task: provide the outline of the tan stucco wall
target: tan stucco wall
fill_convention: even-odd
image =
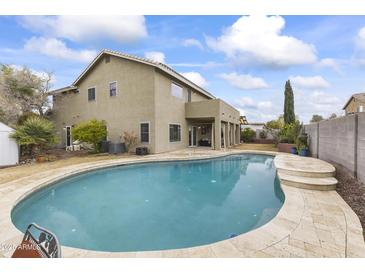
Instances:
[[[362,105],[364,109],[365,112],[365,103],[356,99],[357,98],[352,98],[350,102],[347,106],[345,110],[347,114],[348,113],[353,113],[357,112],[358,108],[358,107]]]
[[[172,151],[188,147],[188,123],[185,114],[185,104],[188,99],[188,87],[182,83],[176,81],[167,76],[167,75],[156,70],[155,79],[155,102],[156,140],[156,151],[159,152]],[[169,124],[181,124],[181,142],[169,142]],[[183,98],[177,98],[171,94],[171,83],[176,83],[183,87]],[[193,90],[192,97],[192,101],[195,102],[208,100],[208,98]]]
[[[140,122],[150,122],[150,143],[143,146],[148,146],[151,153],[157,153],[187,148],[189,139],[188,128],[193,122],[188,119],[192,113],[199,118],[209,118],[208,122],[216,123],[217,128],[213,127],[214,132],[219,132],[221,121],[238,123],[239,115],[238,111],[221,100],[215,99],[213,100],[173,78],[161,70],[148,65],[111,56],[109,64],[102,58],[95,64],[93,69],[78,82],[78,94],[72,91],[54,96],[53,118],[58,132],[61,137],[61,146],[65,146],[66,140],[66,134],[65,127],[77,124],[94,118],[107,121],[108,131],[108,140],[115,142],[123,142],[122,135],[123,131],[134,131],[140,139]],[[169,142],[169,124],[181,124],[181,142]],[[171,83],[175,83],[183,87],[183,98],[177,98],[171,94]],[[110,98],[109,89],[109,83],[117,80],[117,96]],[[88,90],[91,86],[96,88],[96,100],[88,102]],[[192,90],[191,103],[188,103],[188,89]],[[194,110],[189,110],[190,104]],[[217,137],[218,142],[221,137]]]
[[[95,118],[101,120],[107,121],[108,131],[108,139],[113,142],[120,142],[123,131],[134,131],[139,136],[139,123],[145,121],[150,121],[150,138],[151,142],[147,145],[153,153],[155,149],[153,140],[155,140],[153,128],[155,123],[154,116],[154,69],[149,66],[135,62],[111,56],[109,63],[105,63],[103,57],[100,61],[81,81],[78,86],[80,93],[68,93],[64,95],[55,96],[54,107],[54,118],[58,132],[62,135],[62,145],[65,146],[65,132],[63,129],[65,126],[72,125]],[[109,83],[113,81],[117,81],[117,96],[110,98],[109,91]],[[91,87],[96,87],[96,101],[89,102],[87,89]]]
[[[186,111],[186,117],[189,119],[194,119],[205,118],[209,119],[213,118],[214,122],[215,141],[214,143],[215,149],[220,149],[221,143],[221,130],[225,131],[225,140],[226,146],[239,143],[239,119],[240,115],[239,111],[229,105],[223,101],[219,99],[213,99],[215,100],[204,101],[198,102],[186,103],[185,107]],[[230,143],[229,140],[233,140]]]

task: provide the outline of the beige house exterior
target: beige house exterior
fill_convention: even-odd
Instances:
[[[349,114],[360,112],[364,112],[365,110],[365,93],[358,93],[352,95],[343,108],[345,111],[346,115]]]
[[[60,146],[65,147],[72,144],[71,128],[78,123],[92,119],[105,120],[107,124],[108,140],[114,143],[123,142],[122,135],[124,131],[133,132],[138,136],[138,146],[147,146],[150,153],[158,153],[176,150],[192,146],[206,146],[215,149],[221,149],[239,143],[240,129],[240,115],[239,111],[182,76],[166,65],[149,60],[104,49],[91,63],[74,82],[71,86],[52,91],[53,101],[53,112],[52,116],[61,140]]]

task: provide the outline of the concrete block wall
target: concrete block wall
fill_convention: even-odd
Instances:
[[[314,124],[305,125],[305,131],[308,135],[309,142],[309,146],[310,152],[312,157],[318,157],[318,128],[319,124],[317,123],[312,123]]]
[[[358,114],[350,115],[307,125],[305,125],[305,132],[308,134],[310,142],[310,150],[313,156],[328,161],[337,163],[343,166],[353,173],[361,181],[365,183],[365,113],[360,113]]]
[[[357,128],[358,132],[357,145],[357,176],[361,181],[365,183],[365,113],[359,113],[358,116],[358,121]]]

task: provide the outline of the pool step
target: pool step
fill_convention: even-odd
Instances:
[[[275,165],[277,170],[284,174],[291,176],[298,176],[312,178],[322,178],[333,177],[335,174],[335,170],[334,166],[324,161],[315,158],[307,157],[302,157],[294,155],[288,154],[281,154],[276,156],[274,160]]]
[[[286,173],[279,170],[278,173],[281,183],[287,185],[305,189],[320,190],[335,190],[338,182],[336,178],[332,177],[306,177],[294,175],[290,175]]]

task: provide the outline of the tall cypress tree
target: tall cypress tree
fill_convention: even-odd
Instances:
[[[289,79],[285,84],[285,92],[284,111],[284,120],[285,124],[295,123],[294,102],[294,97],[292,88]]]

